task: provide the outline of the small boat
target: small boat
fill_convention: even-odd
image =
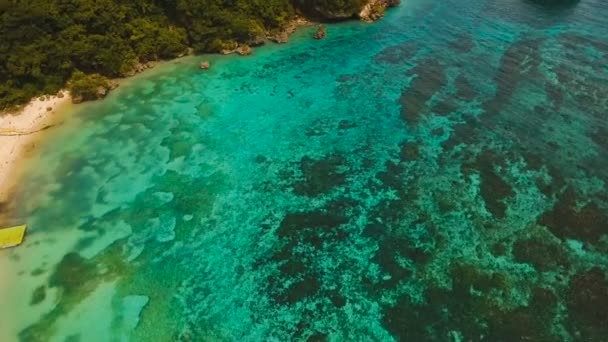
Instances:
[[[27,227],[26,225],[17,226],[6,228],[0,228],[0,249],[14,247],[20,245],[23,241]]]

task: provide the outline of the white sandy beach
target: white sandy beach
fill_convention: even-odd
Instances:
[[[21,161],[34,149],[44,129],[56,123],[57,119],[57,113],[61,107],[72,102],[69,95],[64,90],[63,97],[54,96],[34,99],[24,107],[16,112],[8,113],[0,113],[0,203],[5,202],[9,202],[11,193],[14,189],[19,180],[21,174],[19,166]]]

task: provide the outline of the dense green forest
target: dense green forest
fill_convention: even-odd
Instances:
[[[0,108],[22,103],[39,94],[55,93],[74,76],[72,83],[90,94],[91,89],[85,89],[88,81],[93,87],[103,82],[103,77],[117,77],[128,75],[138,64],[154,60],[171,58],[184,54],[189,46],[197,52],[217,52],[236,43],[258,44],[263,41],[267,31],[279,30],[298,12],[311,16],[326,17],[337,13],[336,18],[356,12],[366,0],[25,0],[0,0]]]

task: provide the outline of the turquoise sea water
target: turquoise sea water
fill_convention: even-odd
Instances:
[[[214,67],[206,73],[196,68],[202,57],[176,60],[128,81],[104,101],[79,106],[69,121],[58,128],[30,169],[20,195],[18,214],[31,227],[25,245],[6,253],[11,293],[3,293],[0,328],[23,341],[608,341],[608,25],[608,5],[599,0],[554,4],[521,0],[407,0],[375,25],[355,22],[329,25],[327,40],[311,40],[313,28],[300,30],[288,45],[268,45],[248,57],[210,57]]]

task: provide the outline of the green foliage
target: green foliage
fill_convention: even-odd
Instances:
[[[183,53],[189,45],[199,52],[217,52],[236,43],[255,45],[263,41],[266,31],[280,28],[294,16],[296,6],[305,11],[309,8],[322,9],[321,13],[330,13],[334,11],[357,11],[366,0],[116,0],[0,0],[0,87],[0,108],[28,101],[31,97],[44,93],[54,93],[60,89],[77,69],[87,73],[97,73],[106,77],[126,76],[139,63],[153,60],[173,58]]]
[[[86,74],[80,71],[75,71],[72,77],[67,84],[69,90],[74,99],[85,100],[93,100],[104,96],[110,87],[110,83],[107,78],[98,74]]]
[[[303,10],[309,13],[324,16],[331,14],[348,14],[349,17],[360,11],[367,1],[363,0],[299,0],[298,2]]]

